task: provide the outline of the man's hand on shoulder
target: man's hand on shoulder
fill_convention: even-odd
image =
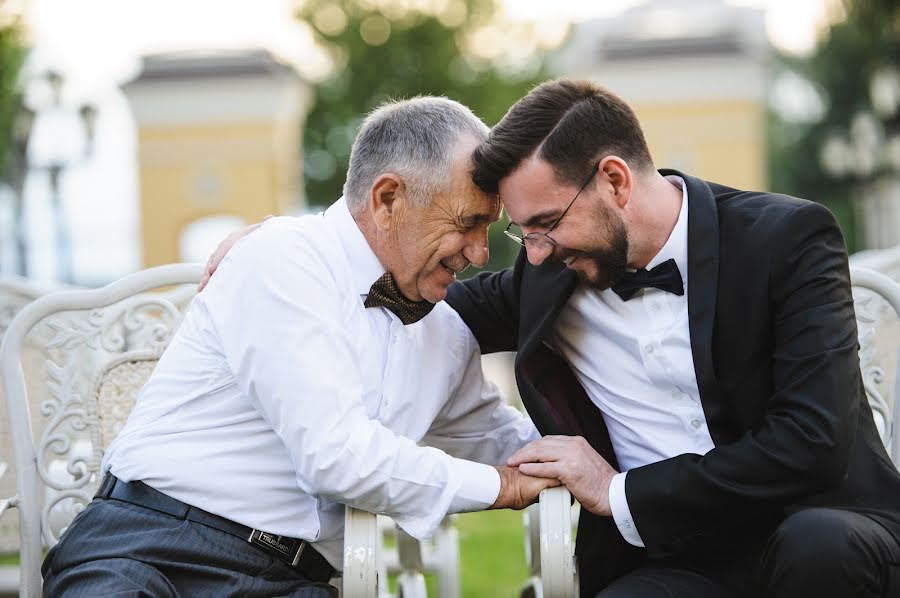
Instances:
[[[501,483],[499,495],[495,502],[490,508],[495,509],[509,508],[518,510],[524,508],[537,501],[540,493],[544,489],[561,485],[559,480],[551,478],[535,477],[522,473],[517,467],[495,466],[500,475]]]
[[[508,459],[507,464],[512,467],[517,467],[522,474],[557,479],[568,489],[584,508],[597,515],[611,516],[609,497],[609,488],[612,479],[618,472],[581,436],[546,436],[523,447]]]
[[[208,283],[221,261],[238,240],[254,231],[261,226],[263,222],[275,216],[270,214],[261,222],[253,224],[230,234],[220,242],[216,249],[210,257],[207,263],[204,275],[198,286],[198,292],[202,291]]]

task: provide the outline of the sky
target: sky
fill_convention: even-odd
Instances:
[[[312,34],[307,26],[291,18],[292,0],[47,0],[6,0],[4,8],[22,12],[34,50],[28,67],[37,74],[52,68],[68,76],[63,98],[68,110],[50,111],[48,87],[35,82],[28,87],[28,102],[42,112],[32,135],[31,160],[38,166],[26,182],[27,227],[33,240],[32,277],[49,282],[56,276],[52,247],[54,238],[47,173],[39,168],[61,155],[74,164],[62,178],[61,195],[72,230],[73,259],[78,283],[99,284],[139,268],[137,176],[134,129],[128,106],[117,87],[137,74],[140,54],[200,48],[265,46],[299,65],[310,78],[321,76],[328,65],[323,61],[310,60]],[[726,3],[765,9],[767,33],[774,46],[788,52],[803,54],[811,51],[818,33],[833,13],[834,0],[730,0]],[[611,16],[636,4],[640,0],[621,0],[614,2],[575,0],[500,0],[510,20],[538,22],[553,31],[565,30],[565,23]],[[86,154],[75,111],[86,100],[98,105],[97,134],[91,155]],[[0,191],[0,232],[11,231],[9,203]],[[10,238],[0,239],[0,271],[10,271]],[[454,0],[404,0],[411,4]],[[205,243],[211,243],[221,233],[213,231]],[[202,245],[195,253],[203,254],[208,250]]]

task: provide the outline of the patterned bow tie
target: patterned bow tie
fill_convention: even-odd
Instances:
[[[657,288],[680,296],[684,295],[684,289],[681,274],[674,259],[670,259],[659,264],[650,270],[642,269],[632,272],[626,272],[622,279],[610,288],[624,301],[627,301],[635,295],[638,290],[649,287]]]
[[[408,299],[400,292],[393,277],[390,273],[386,272],[372,285],[364,304],[366,308],[383,306],[398,316],[405,326],[416,322],[428,315],[435,305],[425,300],[416,302]]]

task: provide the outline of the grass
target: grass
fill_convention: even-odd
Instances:
[[[523,524],[523,513],[519,511],[499,510],[460,515],[456,520],[460,539],[462,596],[469,598],[513,598],[518,596],[520,589],[529,576],[525,556],[525,542]]]
[[[502,510],[463,514],[455,517],[455,525],[460,537],[461,596],[468,598],[516,598],[529,575],[525,558],[525,544],[522,512]],[[433,576],[427,575],[426,582],[428,597],[438,596]],[[389,581],[390,592],[397,592],[396,580],[392,577]]]

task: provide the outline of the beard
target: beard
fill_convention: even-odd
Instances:
[[[602,211],[597,221],[603,223],[604,231],[599,231],[593,242],[594,248],[585,250],[559,249],[555,256],[560,262],[570,258],[575,258],[584,264],[590,264],[595,267],[590,271],[580,268],[575,270],[581,284],[598,291],[606,290],[622,278],[627,268],[629,244],[627,231],[621,217],[604,207],[598,206]]]

